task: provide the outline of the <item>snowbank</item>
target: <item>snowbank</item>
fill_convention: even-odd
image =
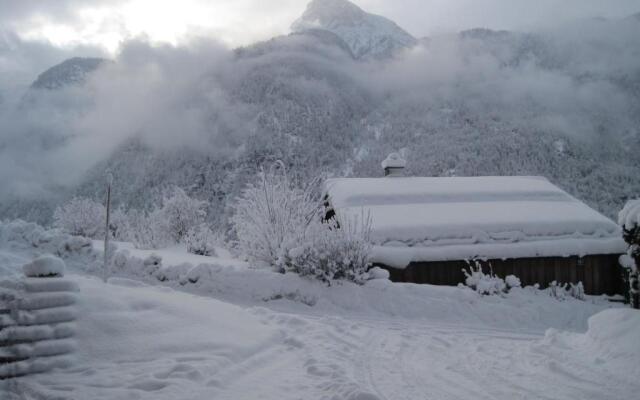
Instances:
[[[72,276],[67,277],[82,293],[76,305],[80,317],[75,326],[75,340],[58,340],[54,347],[50,341],[21,348],[23,355],[43,354],[75,349],[74,358],[53,357],[39,358],[28,366],[31,372],[37,372],[35,368],[48,369],[67,365],[65,361],[72,362],[73,368],[57,369],[45,375],[34,375],[14,380],[10,392],[21,398],[26,394],[39,398],[90,399],[98,398],[141,399],[216,398],[225,382],[217,380],[226,375],[233,379],[241,378],[249,366],[270,361],[269,354],[285,351],[285,334],[278,329],[263,323],[261,317],[236,306],[212,299],[174,291],[165,287],[151,287],[140,282],[114,277],[105,285],[99,278]],[[54,329],[37,331],[33,328],[29,335],[66,337],[65,324]],[[60,391],[65,387],[74,388],[69,391]]]
[[[52,255],[63,259],[69,267],[86,269],[90,268],[95,269],[99,267],[101,254],[93,249],[91,240],[81,237],[68,235],[56,229],[48,230],[34,223],[29,223],[19,220],[6,223],[0,223],[0,277],[19,276],[23,273],[19,268],[15,268],[16,263],[22,265],[28,260],[45,255]],[[39,261],[37,266],[27,268],[45,268]],[[46,268],[60,268],[60,264],[56,267],[50,264]]]
[[[583,334],[562,332],[552,329],[547,332],[542,344],[551,347],[550,351],[559,348],[570,351],[580,356],[580,362],[596,364],[611,371],[615,371],[630,382],[636,382],[640,373],[640,346],[638,342],[638,332],[640,332],[640,312],[627,308],[607,310],[603,311],[589,318],[587,332]]]
[[[78,326],[77,339],[81,357],[88,362],[96,360],[115,361],[121,359],[142,358],[152,355],[165,356],[169,353],[180,353],[183,357],[214,353],[220,356],[219,367],[224,366],[224,360],[238,360],[255,352],[267,343],[277,339],[278,333],[263,326],[257,318],[252,316],[239,307],[211,299],[178,292],[167,288],[147,286],[120,278],[112,278],[106,286],[97,278],[75,278],[84,296],[77,306],[84,322]]]
[[[287,312],[292,311],[319,315],[334,314],[350,314],[375,318],[403,318],[433,320],[444,323],[477,325],[513,329],[533,329],[542,332],[550,327],[580,330],[585,329],[588,317],[612,305],[603,298],[590,296],[588,302],[571,299],[561,302],[542,291],[531,288],[514,288],[505,296],[483,297],[467,287],[448,287],[395,283],[388,281],[384,273],[362,286],[347,282],[336,282],[331,286],[293,274],[280,274],[267,269],[255,269],[242,265],[227,265],[215,263],[192,264],[187,262],[171,265],[158,256],[148,256],[146,251],[122,250],[116,253],[111,271],[115,276],[133,278],[155,285],[160,284],[192,293],[208,296],[247,306],[262,304],[274,309]],[[173,262],[180,258],[178,254],[172,254]]]

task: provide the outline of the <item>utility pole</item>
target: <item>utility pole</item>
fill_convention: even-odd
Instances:
[[[113,182],[113,175],[108,171],[106,175],[107,184],[106,209],[106,224],[105,229],[104,252],[104,258],[103,279],[106,284],[109,273],[108,258],[108,252],[110,229],[110,213],[111,193],[111,189]]]

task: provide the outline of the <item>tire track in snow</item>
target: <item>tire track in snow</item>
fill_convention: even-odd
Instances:
[[[360,355],[356,363],[361,384],[370,387],[381,399],[497,399],[620,399],[628,395],[630,383],[622,381],[597,365],[581,359],[569,349],[565,351],[539,344],[539,337],[529,335],[488,332],[479,329],[474,333],[454,330],[425,328],[408,323],[405,331],[399,333],[395,328],[390,330],[379,326],[371,330],[371,335],[366,342],[370,352]]]

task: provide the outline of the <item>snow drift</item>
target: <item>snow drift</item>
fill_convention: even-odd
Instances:
[[[640,347],[638,343],[638,332],[640,332],[640,312],[630,309],[613,309],[603,311],[589,318],[587,332],[583,334],[567,332],[560,332],[554,329],[547,331],[541,346],[550,346],[552,351],[559,348],[570,351],[576,354],[582,362],[600,365],[611,371],[618,371],[619,374],[630,382],[636,382],[640,373],[640,364],[638,360],[640,356]]]

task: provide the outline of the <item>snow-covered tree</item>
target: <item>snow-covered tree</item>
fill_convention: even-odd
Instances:
[[[208,256],[213,256],[216,254],[215,247],[221,241],[220,237],[215,234],[208,225],[204,223],[190,229],[185,236],[184,241],[186,243],[188,252],[194,254]]]
[[[168,233],[175,242],[182,242],[187,233],[190,229],[198,226],[204,222],[206,215],[205,207],[207,203],[190,197],[180,188],[174,187],[163,197],[162,207],[159,211],[165,219],[169,229]]]
[[[124,241],[131,241],[137,248],[156,249],[184,241],[189,231],[193,228],[197,228],[203,223],[206,216],[205,207],[207,203],[189,197],[182,189],[176,187],[165,193],[161,205],[156,205],[150,212],[133,208],[126,211],[121,207],[113,211],[109,228],[113,238]]]
[[[127,233],[129,230],[129,222],[127,214],[123,208],[119,207],[111,211],[109,230],[113,239],[123,241],[128,241],[129,239]]]
[[[263,171],[259,174],[257,182],[249,184],[236,201],[233,207],[234,215],[231,219],[232,226],[237,237],[236,245],[238,249],[252,261],[260,264],[273,266],[284,272],[282,261],[291,249],[297,246],[297,241],[302,238],[312,222],[320,219],[320,202],[314,199],[312,188],[303,189],[294,187],[283,168],[278,171]]]
[[[237,238],[237,246],[251,261],[270,266],[281,272],[293,272],[305,276],[311,276],[328,283],[334,280],[344,279],[360,283],[366,281],[371,247],[369,238],[370,234],[370,221],[366,216],[357,221],[321,221],[321,203],[315,194],[315,182],[303,188],[299,188],[292,184],[281,164],[280,171],[261,172],[258,182],[249,185],[237,201],[232,222]]]
[[[57,208],[54,213],[54,221],[53,225],[72,235],[82,236],[95,239],[103,238],[105,230],[106,212],[104,205],[87,198],[76,197],[72,199],[67,203]]]
[[[621,257],[621,263],[628,273],[629,293],[629,297],[632,307],[640,309],[640,272],[638,266],[640,266],[640,199],[629,201],[619,214],[619,223],[623,230],[623,236],[629,247],[628,251],[626,256]]]
[[[170,234],[170,227],[161,210],[157,209],[150,213],[137,210],[131,210],[127,213],[128,225],[126,235],[127,239],[134,244],[136,248],[145,249],[156,249],[165,247],[172,243],[172,238]]]

